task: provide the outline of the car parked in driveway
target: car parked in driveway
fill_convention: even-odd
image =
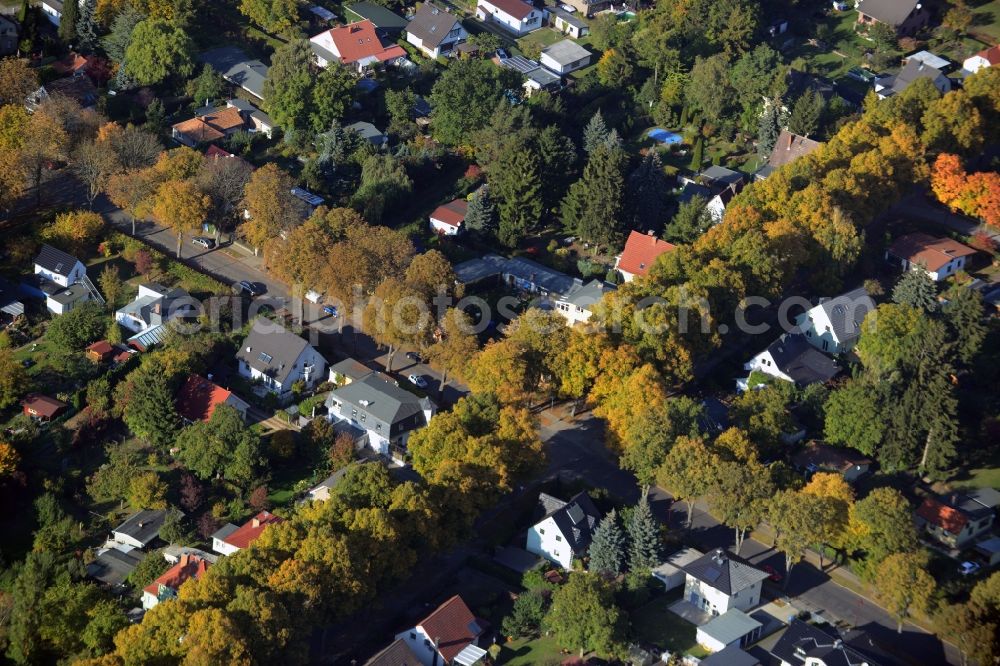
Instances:
[[[411,351],[406,353],[406,358],[417,363],[421,363],[422,359],[419,353]]]
[[[416,374],[410,374],[408,377],[408,381],[417,387],[422,389],[427,388],[428,384],[426,380],[420,375]]]
[[[964,576],[972,575],[979,571],[981,567],[979,563],[971,561],[965,561],[960,564],[959,569],[959,573]]]
[[[239,282],[236,286],[237,293],[249,295],[252,298],[262,295],[266,292],[266,286],[261,283],[244,280]]]
[[[191,240],[192,243],[207,249],[212,249],[215,245],[214,239],[206,237],[193,237]]]
[[[339,314],[337,307],[332,305],[325,305],[322,309],[325,314],[330,316],[334,318],[338,318]]]

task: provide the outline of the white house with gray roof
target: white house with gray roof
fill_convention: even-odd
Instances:
[[[808,342],[818,349],[831,354],[843,353],[854,347],[860,335],[860,327],[866,315],[876,309],[875,303],[863,288],[858,288],[834,298],[822,299],[818,305],[796,317],[797,328],[805,335]]]
[[[25,280],[22,286],[23,291],[29,295],[45,299],[47,308],[53,314],[65,314],[80,304],[89,300],[95,300],[103,304],[104,300],[87,276],[84,264],[78,258],[45,243],[34,261],[34,274]]]
[[[396,381],[384,374],[373,372],[338,388],[330,393],[325,403],[329,413],[329,420],[334,423],[346,422],[366,432],[368,446],[377,453],[388,456],[396,454],[404,448],[410,433],[428,424],[436,410],[436,405],[427,398],[422,398],[399,386]]]
[[[240,375],[258,383],[281,398],[289,396],[292,385],[301,380],[308,388],[325,379],[327,362],[323,356],[305,340],[276,323],[265,318],[258,318],[236,355]]]
[[[573,568],[573,560],[583,556],[588,550],[593,533],[602,517],[602,513],[596,507],[585,492],[581,492],[567,502],[543,493],[539,493],[539,507],[542,518],[528,530],[525,549],[529,552],[540,556],[568,570]]]
[[[591,61],[592,53],[569,38],[550,45],[542,50],[539,58],[541,65],[561,76],[588,66]]]
[[[170,321],[182,318],[195,317],[199,314],[200,304],[181,288],[168,288],[156,283],[140,284],[136,298],[115,313],[116,322],[134,334],[129,340],[141,338],[163,340],[166,334],[166,326]]]
[[[576,280],[574,286],[566,293],[559,296],[555,299],[555,311],[566,319],[569,326],[588,321],[593,313],[593,306],[601,301],[605,294],[615,290],[615,286],[602,280],[595,279],[585,284],[580,280]]]
[[[428,2],[421,5],[410,21],[406,28],[406,38],[409,43],[415,46],[430,58],[436,58],[443,53],[449,52],[458,44],[467,38],[468,34],[458,17]]]
[[[684,594],[684,600],[706,613],[716,616],[721,615],[732,609],[747,611],[759,605],[762,583],[770,574],[753,566],[743,559],[720,548],[710,552],[683,567],[686,575]]]

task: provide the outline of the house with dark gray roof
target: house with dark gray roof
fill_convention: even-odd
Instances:
[[[227,81],[239,87],[253,95],[260,100],[264,100],[263,89],[269,68],[259,60],[251,59],[241,48],[234,46],[227,46],[210,50],[203,53],[198,57],[199,62],[208,64]]]
[[[271,320],[261,317],[256,320],[236,355],[240,375],[253,381],[280,398],[290,395],[292,385],[301,380],[309,388],[325,377],[327,363],[323,356],[304,339]]]
[[[684,600],[706,613],[716,616],[721,615],[732,609],[743,611],[751,610],[759,604],[762,584],[769,574],[736,555],[719,548],[706,554],[683,567],[686,575]]]
[[[874,90],[881,100],[901,93],[918,79],[925,78],[930,80],[941,93],[948,93],[952,87],[951,80],[939,69],[919,59],[909,59],[897,74],[884,77],[877,79],[874,84]]]
[[[117,322],[133,334],[128,340],[129,344],[142,338],[142,344],[147,347],[162,341],[166,335],[166,327],[169,322],[178,319],[197,317],[200,312],[200,303],[194,299],[185,291],[179,288],[167,288],[159,284],[140,284],[136,299],[117,311],[115,317]]]
[[[166,510],[160,509],[146,509],[132,515],[112,531],[110,542],[139,549],[145,548],[157,538],[166,517]]]
[[[825,630],[797,619],[792,619],[788,627],[769,652],[780,661],[782,666],[880,666],[871,656],[860,651],[836,635]]]
[[[97,552],[93,561],[86,565],[86,572],[89,577],[111,587],[115,587],[124,583],[128,577],[146,555],[141,551],[136,549],[126,552],[113,548],[100,548]]]
[[[64,314],[80,304],[89,300],[95,300],[103,304],[104,300],[96,288],[87,276],[84,264],[78,258],[45,243],[34,261],[34,274],[22,280],[21,293],[27,296],[45,299],[47,308],[52,314]]]
[[[366,432],[368,446],[380,455],[397,456],[404,449],[410,433],[428,424],[437,407],[430,399],[418,396],[402,387],[392,378],[382,373],[373,372],[336,389],[329,394],[325,404],[329,414],[329,420],[334,423],[345,422]]]
[[[858,11],[857,24],[863,26],[870,26],[876,23],[883,23],[894,29],[899,36],[912,35],[918,30],[927,26],[930,19],[930,13],[922,0],[857,0],[855,6]]]
[[[447,53],[469,36],[458,17],[435,5],[430,1],[420,6],[406,27],[406,38],[409,43],[415,46],[429,57],[436,58],[443,53]]]
[[[571,289],[555,299],[555,311],[566,319],[569,326],[588,321],[593,313],[594,305],[600,302],[605,294],[615,290],[615,285],[598,279],[594,279],[584,284],[581,280],[577,279]]]
[[[744,369],[751,372],[757,371],[782,380],[792,382],[800,387],[815,383],[825,383],[838,374],[840,369],[837,363],[814,347],[802,333],[797,330],[781,335],[777,340],[744,364]],[[746,380],[739,380],[736,387],[741,390],[747,390]]]
[[[843,353],[852,349],[860,336],[860,327],[866,315],[876,309],[874,302],[862,286],[853,290],[833,298],[821,299],[818,305],[796,317],[796,326],[805,336],[808,342],[818,349],[831,354]]]
[[[373,372],[370,368],[358,361],[352,358],[346,358],[329,366],[329,381],[337,385],[347,384],[351,382],[365,377]]]
[[[580,558],[587,552],[595,529],[602,518],[602,514],[585,492],[581,492],[568,501],[564,501],[544,493],[539,494],[539,513],[543,516],[527,531],[526,550],[557,564],[566,569],[572,569],[574,559]]]

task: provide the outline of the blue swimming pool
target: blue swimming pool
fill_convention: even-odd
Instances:
[[[648,131],[648,136],[659,143],[670,145],[680,144],[683,143],[683,139],[681,135],[661,128],[654,128]]]

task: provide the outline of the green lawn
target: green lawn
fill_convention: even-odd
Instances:
[[[506,664],[512,666],[529,666],[533,665],[542,666],[549,664],[557,664],[567,657],[561,651],[554,637],[548,636],[543,636],[533,640],[520,639],[504,645],[497,659],[497,664]]]
[[[960,489],[991,488],[1000,490],[1000,468],[996,467],[969,469],[969,477],[960,481],[955,484]]]
[[[986,41],[993,44],[1000,42],[1000,0],[992,0],[984,3],[976,2],[969,3],[973,10],[973,24],[970,30],[974,37],[979,37],[981,41]]]
[[[679,652],[703,658],[709,653],[696,643],[696,627],[668,610],[669,606],[679,599],[678,594],[666,594],[635,610],[630,616],[633,637],[639,641],[646,642],[673,652]]]
[[[523,55],[526,51],[531,54],[566,38],[566,36],[559,32],[549,28],[542,28],[526,35],[516,40],[517,48]]]

